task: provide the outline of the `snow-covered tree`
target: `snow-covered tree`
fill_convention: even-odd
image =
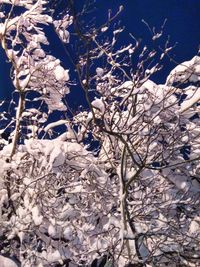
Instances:
[[[1,134],[10,131],[9,142],[1,139],[2,147],[0,154],[0,266],[64,266],[73,265],[86,266],[104,261],[106,266],[182,266],[200,266],[200,243],[200,178],[199,150],[200,140],[199,107],[200,58],[197,54],[189,61],[181,63],[170,72],[164,84],[156,84],[151,76],[162,68],[162,61],[172,48],[166,43],[165,47],[158,51],[140,47],[139,43],[131,36],[130,43],[122,47],[118,47],[117,40],[123,28],[112,28],[112,23],[123,8],[115,14],[109,12],[108,19],[103,25],[93,25],[88,29],[82,19],[83,15],[90,6],[85,4],[81,13],[75,13],[74,1],[70,0],[66,12],[55,19],[55,15],[45,0],[0,0],[1,8],[0,39],[2,47],[11,65],[11,77],[15,89],[10,120],[4,112],[1,116],[2,125]],[[47,53],[48,40],[45,34],[46,27],[53,27],[64,47],[67,55],[66,60],[72,61],[70,72],[77,74],[76,83],[83,88],[88,107],[71,115],[69,109],[70,103],[65,104],[65,96],[71,92],[69,71],[62,66],[61,60]],[[79,48],[72,54],[68,51],[70,44],[70,30]],[[58,112],[61,118],[53,122],[49,120],[49,116]],[[162,37],[162,32],[152,31],[154,41]],[[56,127],[63,125],[65,129],[59,134],[54,134]],[[92,149],[88,143],[95,139],[98,144]],[[133,65],[133,58],[138,60]]]

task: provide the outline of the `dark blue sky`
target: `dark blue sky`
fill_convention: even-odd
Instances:
[[[143,18],[148,23],[151,28],[155,26],[159,30],[165,19],[168,19],[165,27],[163,39],[170,35],[170,44],[175,44],[177,41],[177,45],[173,52],[175,58],[179,63],[183,60],[189,59],[197,53],[200,42],[200,0],[109,0],[111,1],[101,0],[102,1],[97,1],[99,9],[106,10],[107,7],[117,10],[117,6],[122,4],[124,7],[124,11],[120,14],[120,19],[126,27],[127,35],[130,31],[136,38],[141,38],[144,44],[150,40],[150,33],[142,21]],[[173,65],[169,66],[173,68]]]
[[[132,33],[137,38],[142,39],[142,44],[148,43],[151,37],[150,33],[146,26],[141,22],[143,18],[151,27],[155,26],[158,30],[166,18],[167,20],[163,38],[167,38],[168,34],[170,37],[170,43],[173,44],[177,42],[177,44],[172,53],[174,59],[178,62],[190,59],[192,57],[197,53],[200,42],[200,0],[97,0],[96,2],[97,10],[95,14],[97,22],[103,21],[106,17],[108,8],[116,11],[121,4],[125,7],[119,18],[121,21],[121,25],[125,25],[126,29],[126,34],[123,34],[123,40],[119,41],[122,43],[126,43],[128,38],[128,32]],[[0,49],[0,99],[5,98],[10,98],[12,87],[9,77],[9,65],[5,61],[2,51]],[[174,67],[174,63],[168,62],[161,74],[160,80],[164,79],[164,76]],[[59,55],[63,50],[59,48],[52,37],[51,44],[52,42],[51,49],[54,54]],[[125,38],[127,33],[127,39]]]

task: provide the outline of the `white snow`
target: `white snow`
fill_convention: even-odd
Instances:
[[[189,231],[191,234],[195,234],[198,235],[200,230],[200,222],[196,221],[197,220],[192,220],[189,227]]]
[[[171,85],[175,82],[185,83],[188,79],[191,83],[192,82],[200,81],[200,57],[198,56],[194,56],[191,60],[187,61],[184,62],[180,64],[172,70],[167,78],[166,83],[167,85]]]
[[[101,32],[106,32],[108,29],[108,27],[106,26],[101,28]]]
[[[0,256],[0,266],[3,267],[18,267],[19,265],[12,260],[7,257],[5,257],[1,255]]]
[[[41,224],[43,220],[43,216],[41,215],[40,214],[38,206],[34,206],[31,211],[32,213],[32,217],[35,224],[36,226],[37,224],[37,226]]]
[[[134,85],[132,81],[127,81],[125,82],[121,85],[117,88],[119,89],[132,89],[133,85]]]
[[[59,120],[48,124],[44,129],[45,132],[49,132],[47,131],[53,128],[67,123],[67,121],[65,120]]]
[[[92,104],[93,107],[97,109],[103,113],[105,112],[105,106],[102,100],[103,99],[96,99],[94,100],[93,100],[91,104]]]
[[[57,250],[53,252],[49,252],[47,255],[47,259],[49,263],[50,262],[51,263],[56,262],[62,259],[60,252]]]
[[[104,73],[104,69],[103,69],[99,67],[96,68],[96,73],[98,77],[102,77]]]
[[[188,96],[183,102],[181,105],[180,112],[182,113],[184,112],[200,101],[200,88],[198,88],[193,94],[192,96]],[[187,91],[186,92],[187,94]]]
[[[4,23],[0,23],[0,35],[4,35],[5,30],[5,26]]]
[[[68,70],[66,70],[61,66],[59,65],[55,67],[54,71],[55,77],[58,81],[62,80],[67,81],[69,80],[69,77]]]
[[[66,227],[66,228],[63,233],[65,239],[68,240],[72,240],[73,236],[73,230],[71,226],[70,226]]]
[[[57,233],[56,228],[54,225],[50,224],[48,228],[48,232],[49,236],[54,237],[56,237]]]

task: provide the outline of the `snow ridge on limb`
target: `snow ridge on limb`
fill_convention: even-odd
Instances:
[[[180,112],[181,113],[185,112],[186,111],[195,105],[200,101],[200,89],[198,88],[194,88],[193,92],[190,95],[189,93],[187,97],[181,105]],[[186,95],[188,93],[187,89],[187,87],[185,91]],[[188,89],[192,89],[190,88],[188,88]],[[198,111],[198,106],[197,109]]]
[[[198,85],[200,81],[200,57],[198,56],[194,56],[191,60],[187,61],[184,62],[180,64],[172,70],[167,78],[166,83],[166,85],[170,86],[171,85],[176,84],[176,87],[182,86],[183,84],[190,83],[190,85],[183,89],[182,90],[183,93],[186,94],[186,98],[182,101],[180,109],[180,113],[182,113],[186,111],[197,104],[199,104],[198,103],[200,99],[200,93]],[[194,85],[197,84],[197,86]]]
[[[173,83],[177,83],[182,84],[188,82],[196,82],[200,81],[200,57],[198,56],[194,56],[191,60],[187,61],[184,62],[180,64],[172,70],[167,78],[166,83],[168,85],[172,85]]]

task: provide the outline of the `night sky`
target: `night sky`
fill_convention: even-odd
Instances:
[[[97,0],[96,5],[97,9],[95,13],[96,20],[99,24],[106,20],[107,12],[108,8],[115,12],[121,4],[125,8],[118,18],[126,28],[120,41],[121,44],[125,44],[130,41],[129,33],[132,33],[136,38],[141,40],[141,44],[144,45],[151,39],[151,34],[147,27],[142,21],[143,18],[148,23],[151,28],[155,26],[158,31],[166,18],[167,20],[164,30],[163,40],[170,36],[170,43],[173,44],[177,43],[172,53],[173,59],[180,63],[180,62],[191,59],[198,51],[200,40],[200,0]],[[9,76],[9,65],[6,61],[1,49],[0,52],[0,99],[6,98],[11,99],[12,85]],[[62,47],[59,45],[58,40],[50,30],[48,34],[51,44],[49,49],[52,54],[61,58],[64,66],[68,66],[65,61],[67,60]],[[167,61],[165,67],[157,78],[157,82],[163,82],[169,72],[175,65],[173,62]],[[79,8],[80,3],[84,1],[77,0],[77,8]],[[81,102],[81,94],[78,101]],[[76,94],[72,94],[77,97],[77,90]]]

